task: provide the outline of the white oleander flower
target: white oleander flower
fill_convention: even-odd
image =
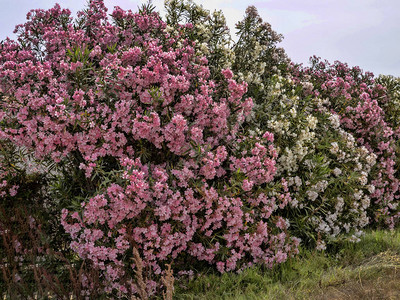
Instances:
[[[314,87],[312,83],[307,81],[308,82],[302,82],[302,86],[305,91],[310,92],[312,91]]]
[[[363,195],[363,191],[359,190],[355,193],[354,192],[354,197],[356,200],[360,200]]]
[[[308,197],[311,201],[315,201],[317,199],[318,195],[318,193],[313,190],[309,190],[306,192]]]
[[[323,220],[321,220],[318,227],[316,229],[317,232],[323,232],[328,233],[332,230],[331,229],[327,223]]]
[[[356,171],[361,171],[363,168],[362,164],[358,162],[357,161],[356,166],[354,169]]]
[[[291,206],[295,208],[299,206],[299,203],[297,199],[295,198],[294,197],[290,203]]]
[[[202,44],[201,42],[200,49],[204,54],[208,54],[209,53],[209,49],[208,44],[203,42]]]
[[[370,198],[368,196],[364,196],[362,199],[361,204],[363,209],[367,209],[370,205]]]
[[[297,116],[297,112],[295,108],[296,107],[293,107],[289,110],[291,111],[289,111],[293,118],[295,118]]]
[[[366,157],[366,160],[369,165],[372,166],[376,164],[376,155],[373,153],[372,153]]]
[[[316,192],[324,192],[328,185],[328,182],[325,180],[321,180],[323,181],[320,181],[312,187],[312,188],[316,190]]]
[[[337,213],[332,213],[334,214],[328,214],[326,217],[327,221],[330,223],[332,223],[336,221],[337,219]]]
[[[333,171],[332,171],[335,176],[337,177],[341,175],[342,174],[342,170],[336,167]]]
[[[375,186],[373,185],[368,185],[367,188],[370,194],[374,193],[375,191]]]
[[[358,149],[360,149],[361,156],[365,156],[369,154],[369,153],[368,149],[364,146],[362,146]]]
[[[339,115],[335,114],[331,114],[329,118],[329,119],[331,123],[333,128],[335,128],[335,129],[340,127],[340,120]]]
[[[326,249],[326,245],[324,241],[320,240],[318,240],[317,243],[316,250],[321,251]]]
[[[350,242],[357,243],[361,241],[362,240],[354,235],[352,235],[349,239]]]
[[[368,174],[365,172],[361,172],[362,176],[359,178],[360,184],[364,186],[365,185],[368,183]]]
[[[358,220],[358,224],[361,228],[367,226],[369,223],[370,222],[366,212],[364,210],[361,214],[360,218]]]
[[[315,129],[317,125],[318,121],[319,120],[315,117],[310,115],[308,115],[306,119],[307,119],[309,127],[312,129]]]
[[[344,225],[343,223],[343,226],[347,234],[350,230],[351,226],[349,223],[345,223]]]
[[[175,28],[169,25],[167,25],[165,29],[167,33],[171,33],[175,31]]]
[[[294,179],[294,181],[297,187],[300,187],[302,185],[302,181],[299,176],[295,176]]]
[[[344,199],[341,197],[337,197],[337,202],[335,206],[335,210],[339,212],[342,211],[344,204]]]
[[[285,151],[283,155],[282,154],[278,160],[278,171],[282,171],[285,170],[290,172],[294,172],[297,171],[298,167],[295,155],[293,153],[289,148],[285,148]]]
[[[337,142],[332,142],[331,145],[332,146],[330,150],[331,153],[334,154],[338,153],[339,151],[339,146]]]
[[[304,161],[304,165],[310,170],[314,169],[315,168],[315,164],[312,160],[308,159]],[[307,185],[307,181],[306,184],[307,186],[309,183]]]
[[[337,236],[340,232],[340,227],[339,226],[335,226],[332,228],[333,232],[332,234],[334,237]]]

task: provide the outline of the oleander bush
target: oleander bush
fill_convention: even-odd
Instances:
[[[173,277],[192,276],[210,268],[222,273],[242,270],[254,265],[272,268],[298,253],[299,244],[320,250],[333,249],[344,240],[357,242],[366,226],[396,227],[399,217],[399,80],[388,75],[374,79],[373,74],[337,62],[330,64],[314,57],[309,68],[292,63],[278,43],[283,39],[258,14],[255,7],[250,6],[236,26],[237,42],[232,39],[221,11],[210,12],[192,1],[167,0],[165,22],[149,3],[135,12],[116,7],[109,16],[102,0],[92,0],[74,19],[69,11],[57,5],[48,10],[37,9],[28,13],[26,23],[16,27],[17,40],[6,39],[0,43],[0,216],[1,292],[8,296],[76,298],[148,298],[163,294],[165,299],[172,299]]]
[[[276,155],[271,132],[249,136],[240,126],[253,107],[252,98],[244,98],[248,84],[235,81],[230,69],[222,69],[218,79],[211,79],[207,58],[195,52],[193,41],[185,37],[194,26],[186,24],[174,31],[169,31],[165,22],[147,6],[137,13],[115,8],[109,21],[103,1],[91,1],[88,9],[79,13],[74,23],[68,10],[63,10],[57,5],[48,11],[36,10],[28,14],[28,22],[17,27],[18,41],[5,40],[0,55],[2,83],[2,139],[32,152],[36,160],[53,162],[56,175],[50,194],[60,210],[57,215],[71,240],[70,247],[98,271],[106,293],[133,294],[139,291],[137,284],[129,279],[134,278],[133,247],[140,251],[144,264],[156,274],[160,274],[165,264],[174,261],[175,269],[186,271],[188,265],[214,264],[220,272],[231,271],[259,263],[269,266],[282,262],[297,252],[298,240],[287,235],[287,222],[277,213],[291,201],[285,180],[274,182]],[[157,284],[150,279],[146,284],[149,294],[154,293]],[[82,281],[88,291],[93,289],[90,282]]]
[[[293,199],[287,208],[284,216],[291,222],[290,230],[296,237],[301,237],[304,243],[308,245],[315,245],[319,249],[325,249],[326,245],[345,239],[358,240],[361,233],[361,229],[369,223],[368,212],[370,205],[370,195],[373,189],[373,185],[368,185],[368,176],[376,162],[376,156],[364,147],[357,144],[353,135],[341,129],[339,116],[325,109],[323,100],[303,96],[303,87],[299,87],[294,90],[290,90],[293,83],[290,79],[275,75],[272,80],[273,85],[269,88],[268,97],[254,109],[254,113],[250,122],[252,130],[267,129],[274,133],[277,148],[279,152],[277,163],[277,175],[286,178]]]
[[[377,156],[377,162],[369,177],[372,186],[370,215],[375,224],[393,227],[397,224],[400,216],[400,208],[398,204],[400,196],[399,185],[399,175],[396,171],[396,162],[398,151],[398,140],[396,129],[390,121],[394,112],[390,108],[386,110],[381,107],[388,95],[384,87],[375,81],[373,74],[368,72],[363,73],[361,69],[357,67],[350,68],[347,64],[337,62],[331,64],[316,57],[312,57],[310,68],[293,67],[294,79],[298,84],[307,84],[311,87],[306,92],[313,96],[328,99],[325,107],[339,115],[342,128],[354,135],[356,141]]]
[[[385,120],[390,124],[393,129],[394,133],[395,144],[396,160],[396,177],[400,179],[400,79],[390,75],[380,75],[376,80],[377,83],[383,86],[386,90],[385,96],[378,100],[381,107],[385,113]]]
[[[275,144],[278,150],[277,177],[283,177],[288,181],[289,189],[293,199],[285,211],[283,216],[288,219],[291,225],[289,230],[296,236],[302,238],[304,244],[313,245],[320,249],[325,249],[327,243],[333,243],[342,239],[358,240],[362,229],[369,223],[368,210],[370,206],[370,195],[375,187],[368,180],[369,174],[376,162],[376,155],[356,142],[355,137],[340,124],[340,115],[326,107],[327,100],[310,94],[313,88],[312,83],[306,80],[299,83],[293,67],[289,65],[284,51],[276,47],[279,35],[272,31],[270,25],[262,21],[254,7],[248,7],[244,21],[238,23],[239,41],[235,46],[236,56],[235,66],[242,76],[249,84],[248,95],[254,99],[255,105],[251,115],[247,119],[247,127],[250,132],[260,132],[267,130],[275,134]]]

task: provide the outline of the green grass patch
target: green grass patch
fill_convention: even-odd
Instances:
[[[320,252],[301,249],[300,255],[287,261],[283,264],[272,269],[265,269],[258,267],[248,269],[239,274],[226,274],[220,275],[216,273],[202,274],[194,280],[185,283],[177,282],[175,298],[179,299],[272,299],[400,299],[400,229],[393,231],[368,231],[359,243],[342,243],[328,252]]]

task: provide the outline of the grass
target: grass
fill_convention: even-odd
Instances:
[[[271,270],[264,270],[260,268],[251,268],[239,274],[226,274],[220,275],[215,273],[203,274],[194,280],[184,283],[177,283],[176,288],[175,299],[189,300],[206,299],[298,299],[400,299],[400,229],[393,231],[368,231],[359,243],[342,243],[330,252],[319,252],[302,249],[300,255]]]

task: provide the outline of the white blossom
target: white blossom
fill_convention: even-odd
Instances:
[[[332,142],[331,145],[332,146],[330,150],[331,153],[334,154],[338,153],[339,151],[339,146],[337,142]]]
[[[330,121],[332,125],[332,127],[336,129],[340,127],[340,120],[339,115],[335,114],[331,114],[329,118]]]
[[[311,201],[316,201],[314,200],[318,197],[318,193],[313,190],[309,190],[306,192],[308,197]]]
[[[335,176],[337,177],[341,175],[342,174],[342,170],[336,167],[333,171],[332,171]]]

